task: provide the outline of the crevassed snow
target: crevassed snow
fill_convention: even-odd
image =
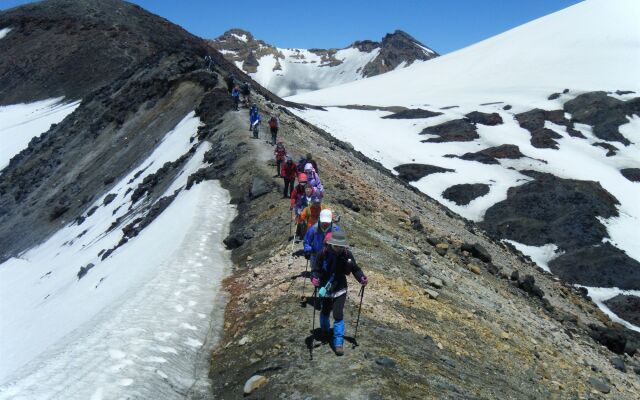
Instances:
[[[11,28],[4,28],[0,29],[0,39],[4,38],[11,30]]]
[[[4,169],[9,163],[10,159],[27,147],[31,139],[39,136],[48,130],[52,124],[58,123],[74,111],[80,105],[80,101],[68,102],[62,103],[63,98],[61,97],[24,104],[18,104],[6,106],[0,106],[0,170]]]
[[[489,102],[504,101],[516,107],[524,106],[528,109],[539,106],[550,106],[546,99],[550,94],[568,88],[575,91],[612,90],[622,89],[640,91],[640,2],[633,0],[588,0],[528,23],[461,50],[399,70],[338,86],[291,97],[286,100],[319,105],[367,104],[388,106],[397,105],[409,106],[428,102],[439,107],[453,105],[476,105]]]
[[[151,317],[135,313],[142,308],[148,313],[157,312],[159,316],[168,315],[174,310],[190,317],[180,320],[180,326],[199,326],[195,321],[205,318],[207,327],[218,275],[228,267],[221,262],[220,242],[230,214],[226,192],[208,185],[196,185],[189,191],[182,191],[166,211],[138,236],[117,250],[102,263],[98,255],[101,250],[113,247],[122,236],[120,227],[108,233],[111,223],[124,214],[131,204],[130,194],[126,194],[126,188],[135,188],[144,178],[158,169],[167,161],[173,161],[191,148],[190,138],[196,136],[200,120],[191,112],[166,136],[147,160],[116,184],[110,192],[118,195],[109,205],[102,205],[103,197],[93,204],[100,207],[80,225],[73,223],[61,230],[41,245],[24,253],[20,259],[11,259],[0,266],[0,353],[4,354],[0,368],[0,393],[44,393],[42,375],[53,374],[58,379],[65,379],[61,365],[70,361],[65,354],[92,350],[94,346],[81,340],[107,335],[117,337],[113,328],[122,323],[122,329],[133,321],[124,318],[131,313],[142,321],[150,321]],[[211,145],[203,142],[164,195],[169,195],[186,183],[187,177],[201,166],[204,153]],[[186,294],[185,300],[167,304],[156,303],[152,309],[143,307],[143,301],[173,301],[169,291],[155,298],[153,294],[161,288],[178,292]],[[177,335],[181,343],[163,344],[161,349],[174,349],[180,356],[190,358],[182,366],[189,364],[188,375],[193,376],[194,354],[177,350],[188,336]],[[146,297],[135,307],[123,307],[127,300],[150,284]],[[169,274],[179,267],[184,276],[167,279],[159,277],[163,270]],[[186,343],[191,349],[196,341],[205,342],[206,336],[200,328],[199,333]],[[91,263],[96,265],[81,279],[76,278],[80,267]],[[195,276],[210,292],[193,283],[182,289],[178,288]],[[89,386],[79,378],[79,383],[72,386],[81,393]],[[193,306],[202,303],[205,311],[191,312]],[[187,371],[182,371],[182,382],[187,382]],[[101,331],[93,326],[103,326],[106,331]],[[134,213],[124,224],[138,216]],[[163,318],[156,325],[168,323]],[[119,342],[128,343],[122,335]],[[84,343],[84,347],[73,347],[79,343]],[[106,371],[95,371],[96,376]],[[143,173],[133,178],[143,168]],[[86,358],[82,362],[93,362]]]
[[[542,246],[530,246],[511,240],[502,240],[505,242],[512,244],[515,248],[531,258],[535,263],[546,271],[551,272],[549,268],[548,263],[562,254],[564,252],[558,252],[558,247],[554,244],[546,244]]]

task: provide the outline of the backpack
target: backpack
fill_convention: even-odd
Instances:
[[[271,117],[270,121],[269,119],[269,124],[270,128],[277,128],[278,126],[278,122],[276,118],[275,117]]]

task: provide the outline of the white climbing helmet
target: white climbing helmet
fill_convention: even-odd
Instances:
[[[331,223],[332,221],[332,214],[331,210],[327,209],[323,209],[325,210],[322,210],[319,217],[319,221],[322,223]]]

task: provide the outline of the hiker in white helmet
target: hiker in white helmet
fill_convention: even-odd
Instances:
[[[324,247],[325,241],[327,234],[340,230],[339,226],[333,223],[333,215],[331,209],[323,209],[320,213],[318,222],[310,227],[307,231],[304,238],[304,250],[305,258],[310,259],[312,269],[315,262],[316,256]]]

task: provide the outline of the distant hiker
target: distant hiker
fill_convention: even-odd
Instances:
[[[237,86],[235,83],[235,78],[234,74],[229,74],[225,79],[225,81],[227,85],[228,92],[231,93],[233,89],[233,88]]]
[[[314,188],[315,192],[318,196],[323,197],[324,195],[324,189],[319,176],[313,167],[311,163],[307,163],[304,168],[304,171],[307,177],[308,183],[310,185]]]
[[[250,100],[250,94],[251,88],[250,90],[250,85],[248,82],[244,82],[241,86],[241,93],[244,98],[244,102],[248,105]]]
[[[279,177],[281,173],[281,165],[286,159],[287,152],[281,139],[277,144],[274,150],[274,154],[276,162],[276,173],[275,177]]]
[[[311,281],[314,286],[319,289],[318,293],[321,299],[320,326],[324,337],[331,338],[330,325],[330,313],[333,312],[334,323],[333,332],[333,344],[336,355],[342,356],[344,352],[344,341],[345,325],[343,317],[343,311],[346,299],[348,286],[346,277],[351,273],[359,283],[365,287],[368,283],[368,279],[356,262],[354,256],[348,248],[347,238],[344,232],[339,230],[332,233],[325,246],[317,255],[316,262],[311,264]]]
[[[272,116],[268,122],[270,128],[271,136],[271,144],[275,146],[276,142],[277,135],[279,128],[279,122],[277,117],[276,116]]]
[[[259,125],[261,121],[261,117],[259,111],[257,110],[257,106],[254,105],[251,110],[250,115],[250,126],[249,130],[254,132],[253,133],[253,137],[257,139],[259,136]]]
[[[208,55],[204,57],[204,60],[206,64],[208,72],[212,70],[212,67],[215,63],[212,56]]]
[[[306,159],[305,164],[307,163],[311,163],[315,171],[319,174],[319,170],[317,164],[315,160],[313,160],[311,152],[306,154]]]
[[[324,247],[327,234],[341,230],[338,225],[333,224],[333,216],[331,210],[327,209],[323,209],[320,213],[318,220],[318,222],[310,227],[305,234],[304,239],[304,254],[306,259],[309,259],[313,270],[313,265],[315,264],[317,255]]]
[[[304,208],[300,214],[299,221],[301,235],[305,235],[308,229],[315,224],[318,220],[321,211],[328,207],[323,206],[321,197],[313,194],[311,198],[311,202],[308,206]]]
[[[280,175],[284,181],[284,185],[283,198],[290,198],[292,193],[297,175],[297,165],[293,161],[291,156],[287,156],[286,161],[281,168]]]
[[[240,91],[238,87],[236,86],[232,89],[231,94],[234,103],[234,107],[235,111],[239,111]]]

